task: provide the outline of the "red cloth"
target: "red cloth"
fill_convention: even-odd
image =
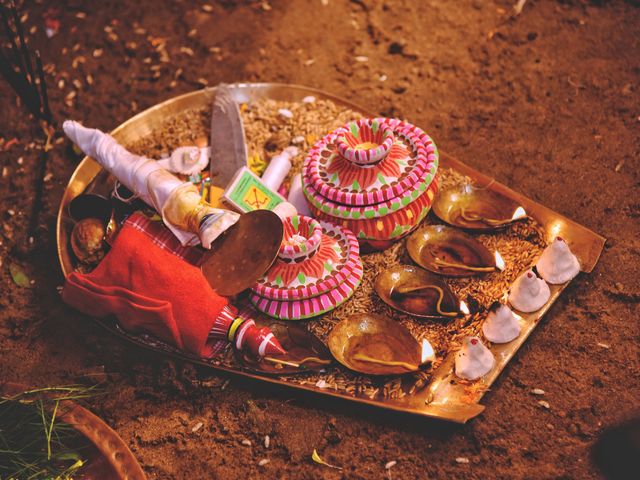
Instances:
[[[84,313],[96,316],[116,315],[123,329],[132,333],[147,332],[172,345],[202,357],[210,357],[215,351],[215,341],[208,339],[210,332],[227,301],[212,290],[199,268],[191,265],[154,243],[148,235],[125,223],[118,235],[111,249],[95,270],[88,274],[74,272],[67,276],[62,296],[66,303]]]

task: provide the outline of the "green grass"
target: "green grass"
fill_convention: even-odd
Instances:
[[[95,395],[94,387],[74,386],[52,387],[26,391],[14,396],[0,396],[0,480],[27,480],[46,479],[65,480],[74,478],[86,463],[83,452],[87,445],[87,440],[71,426],[58,420],[63,400],[78,400]]]

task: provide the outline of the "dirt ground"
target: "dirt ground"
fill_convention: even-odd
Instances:
[[[195,368],[129,346],[62,304],[57,289],[64,281],[57,262],[54,226],[58,202],[77,161],[62,142],[52,151],[35,251],[20,255],[19,240],[27,224],[39,154],[28,144],[42,137],[5,83],[0,83],[1,242],[0,249],[0,378],[44,386],[88,379],[105,379],[105,395],[92,399],[88,405],[120,433],[152,479],[195,478],[439,478],[601,478],[591,458],[591,450],[601,431],[640,414],[639,324],[640,152],[640,10],[635,2],[529,0],[519,16],[511,17],[513,1],[322,0],[221,1],[139,0],[135,2],[66,0],[26,2],[27,25],[38,29],[30,36],[48,65],[51,107],[58,122],[68,117],[110,131],[133,114],[169,97],[223,81],[276,81],[311,85],[351,99],[374,111],[406,118],[428,131],[443,150],[608,238],[601,260],[593,273],[579,277],[558,301],[483,400],[487,411],[466,426],[456,426],[299,394]],[[16,261],[35,283],[30,289],[13,284],[8,266]],[[43,33],[43,15],[61,20],[59,32],[49,40]],[[310,458],[313,448],[342,471],[315,465]],[[549,408],[541,408],[531,389],[542,389]],[[14,136],[20,143],[5,148]]]

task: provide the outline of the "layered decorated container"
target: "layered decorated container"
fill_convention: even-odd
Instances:
[[[303,165],[303,190],[314,218],[344,226],[354,233],[365,250],[380,250],[386,248],[413,230],[426,216],[437,191],[438,152],[434,142],[425,132],[412,124],[395,119],[375,118],[354,121],[329,133],[313,146]]]
[[[294,216],[284,220],[284,237],[277,259],[267,272],[251,290],[250,300],[257,309],[275,318],[286,320],[298,320],[313,317],[330,311],[351,297],[361,281],[363,273],[362,263],[359,254],[359,245],[355,235],[347,229],[335,224],[320,221],[304,216]]]

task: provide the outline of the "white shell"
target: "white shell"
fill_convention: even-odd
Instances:
[[[577,257],[573,254],[565,241],[560,238],[556,238],[543,252],[537,263],[537,270],[542,278],[551,284],[562,284],[574,278],[580,272],[580,265]]]
[[[537,277],[532,270],[528,270],[517,278],[511,288],[508,299],[512,306],[516,309],[522,312],[528,313],[536,311],[546,304],[550,297],[550,291],[549,287],[543,279]]]
[[[192,175],[200,173],[209,163],[210,152],[208,147],[200,148],[196,146],[187,146],[185,147],[179,147],[173,151],[169,157],[158,161],[162,167],[174,173],[186,175]]]
[[[455,372],[458,377],[468,380],[475,380],[489,373],[493,367],[495,362],[494,357],[490,350],[482,343],[478,337],[466,337],[463,341],[462,348],[456,353],[455,362]]]
[[[482,327],[483,333],[486,339],[493,343],[509,343],[520,335],[521,327],[518,318],[507,305],[501,305],[496,309],[492,309],[485,320]]]

